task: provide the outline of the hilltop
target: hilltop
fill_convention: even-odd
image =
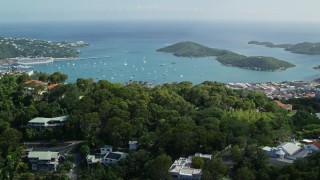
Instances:
[[[175,56],[182,57],[202,57],[215,56],[217,61],[224,65],[229,66],[233,66],[247,69],[267,71],[282,70],[295,66],[294,64],[281,60],[272,57],[258,56],[250,56],[250,57],[243,55],[238,54],[228,50],[223,50],[214,48],[210,48],[194,42],[186,41],[188,42],[182,42],[171,45],[157,50],[158,52],[162,52],[171,53]]]
[[[270,42],[251,41],[247,43],[249,44],[260,45],[272,48],[283,48],[287,51],[289,51],[293,53],[299,54],[316,55],[320,55],[320,42],[316,43],[305,42],[301,43],[293,44],[281,44],[277,45]]]

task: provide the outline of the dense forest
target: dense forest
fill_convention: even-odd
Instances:
[[[183,57],[202,57],[215,56],[217,61],[224,65],[237,67],[254,70],[270,71],[279,70],[284,70],[291,67],[294,67],[295,65],[291,63],[271,57],[259,56],[246,56],[235,53],[231,51],[212,48],[207,47],[197,43],[186,41],[188,42],[182,42],[171,45],[157,50],[158,52],[162,52],[173,53],[174,56]]]
[[[25,74],[19,76],[7,75],[0,78],[0,179],[67,179],[64,168],[60,168],[57,172],[52,173],[34,174],[29,170],[28,163],[21,158],[23,151],[22,142],[43,140],[48,142],[53,141],[80,140],[84,141],[79,150],[83,157],[83,165],[78,179],[169,179],[168,170],[173,161],[180,157],[186,157],[197,152],[212,154],[214,158],[206,162],[203,166],[203,179],[220,179],[225,176],[234,179],[320,179],[320,154],[316,153],[307,158],[296,161],[293,165],[281,167],[269,166],[266,154],[261,150],[261,146],[276,146],[279,142],[288,141],[293,138],[299,139],[306,138],[318,138],[320,134],[320,122],[314,113],[319,111],[320,101],[315,99],[297,100],[291,100],[297,112],[294,114],[277,106],[263,94],[252,91],[228,89],[223,83],[206,81],[200,84],[194,85],[190,82],[184,82],[160,85],[152,88],[140,83],[134,82],[125,85],[117,83],[111,83],[105,80],[95,82],[91,79],[84,79],[80,78],[74,83],[63,84],[67,76],[60,73],[49,74],[37,73],[32,78]],[[138,141],[138,151],[130,152],[128,157],[115,164],[108,167],[101,164],[88,168],[84,158],[91,150],[106,144],[112,145],[115,149],[124,148],[132,138]],[[38,131],[26,127],[27,122],[34,117],[55,117],[69,114],[69,119],[63,128]],[[24,83],[32,79],[36,79],[48,83],[60,83],[60,85],[46,93],[38,94],[45,88],[32,85],[35,90],[31,93],[26,93],[24,88],[31,85]],[[232,158],[235,163],[233,168],[229,168],[219,155],[226,147],[231,147]]]

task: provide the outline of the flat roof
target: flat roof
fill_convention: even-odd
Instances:
[[[87,160],[90,160],[95,159],[95,155],[89,155],[91,154],[87,155]]]
[[[296,152],[301,149],[301,147],[291,142],[287,142],[283,143],[276,147],[277,149],[281,148],[285,151],[291,156],[292,155]]]
[[[28,158],[38,158],[40,160],[51,160],[51,158],[57,158],[59,157],[59,153],[58,152],[44,151],[31,151],[30,153],[29,151]]]
[[[126,153],[118,152],[109,152],[104,158],[112,159],[117,160],[121,159],[121,158],[124,154],[124,156],[128,155]]]
[[[63,122],[67,120],[68,116],[59,116],[61,117],[47,118],[41,117],[37,117],[29,121],[29,123],[46,123],[50,121],[58,121]]]

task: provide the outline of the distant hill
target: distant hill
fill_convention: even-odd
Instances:
[[[305,42],[296,44],[282,44],[276,45],[270,42],[251,41],[247,44],[261,45],[272,48],[283,48],[287,51],[289,51],[293,53],[301,54],[314,55],[320,55],[320,42],[316,43]]]
[[[171,53],[176,56],[181,57],[202,57],[215,56],[218,61],[222,64],[228,66],[233,66],[247,69],[267,71],[282,70],[296,66],[288,62],[271,57],[257,56],[253,56],[249,57],[235,53],[231,51],[227,50],[222,50],[214,48],[210,48],[194,42],[186,41],[188,42],[180,42],[157,50],[158,52],[162,52]]]
[[[42,40],[38,40],[22,38],[6,38],[0,37],[0,59],[4,59],[18,57],[38,57],[42,56],[44,57],[63,58],[78,57],[80,52],[75,48],[81,47],[89,45],[83,41],[73,42],[54,42]]]

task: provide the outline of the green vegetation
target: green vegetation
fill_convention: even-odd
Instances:
[[[129,153],[128,157],[115,164],[107,167],[99,163],[89,169],[84,160],[79,177],[81,179],[169,179],[168,170],[173,161],[180,157],[186,157],[197,152],[212,154],[218,156],[203,164],[202,160],[195,158],[193,162],[194,167],[203,167],[203,179],[219,179],[225,176],[229,176],[233,179],[276,179],[280,177],[284,179],[318,179],[319,175],[320,154],[314,154],[310,158],[299,160],[291,166],[282,167],[269,167],[266,155],[259,147],[264,145],[275,146],[280,141],[285,141],[293,138],[300,139],[307,137],[317,138],[320,134],[320,122],[313,113],[319,112],[320,101],[315,99],[291,100],[297,112],[294,116],[287,111],[277,106],[263,94],[251,91],[229,89],[223,83],[213,82],[204,82],[195,86],[190,82],[186,82],[167,84],[150,88],[140,84],[123,85],[102,80],[96,83],[91,79],[78,79],[76,83],[62,84],[39,97],[40,89],[36,89],[32,92],[25,92],[26,83],[31,77],[25,76],[4,75],[0,80],[0,179],[36,179],[40,177],[44,179],[61,179],[66,178],[64,174],[70,169],[70,162],[60,167],[56,173],[43,173],[35,174],[29,170],[28,164],[21,157],[23,150],[22,142],[42,140],[55,144],[61,140],[83,140],[84,142],[78,150],[84,157],[91,149],[95,149],[104,144],[112,145],[115,150],[128,147],[128,140],[138,139],[138,150]],[[51,117],[69,114],[69,119],[63,128],[52,129],[37,131],[26,127],[27,122],[34,117]],[[218,154],[231,145],[231,155],[235,163],[234,168],[229,170]],[[58,73],[51,75],[41,73],[34,76],[48,83],[52,82],[61,83],[66,77]]]
[[[287,51],[289,51],[293,53],[302,54],[315,55],[319,55],[320,53],[320,42],[316,43],[305,42],[301,43],[293,44],[282,44],[276,45],[272,43],[268,42],[251,41],[247,43],[249,44],[262,45],[267,47],[274,48],[283,48]]]
[[[254,70],[269,71],[280,70],[284,70],[291,67],[296,66],[288,62],[277,59],[272,57],[256,56],[252,56],[250,57],[238,54],[231,51],[212,48],[207,47],[193,42],[181,42],[176,44],[165,47],[157,50],[158,52],[162,52],[173,53],[173,55],[180,57],[198,57],[217,56],[216,60],[222,64],[228,66],[233,66],[248,69]]]
[[[75,43],[65,42],[54,42],[42,40],[38,40],[21,38],[6,38],[0,37],[0,60],[3,59],[19,57],[38,57],[42,56],[44,57],[63,58],[78,57],[80,52],[75,48],[86,46],[89,45],[81,41]]]

